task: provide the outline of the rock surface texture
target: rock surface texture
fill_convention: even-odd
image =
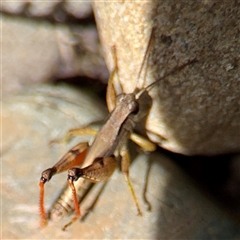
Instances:
[[[240,151],[240,60],[240,40],[239,24],[240,12],[239,3],[226,1],[182,1],[178,3],[171,1],[117,2],[104,2],[95,1],[94,6],[95,15],[108,66],[111,72],[114,66],[111,48],[115,46],[117,50],[119,77],[125,92],[132,92],[136,87],[141,88],[145,87],[174,69],[195,59],[195,62],[161,80],[149,93],[153,100],[153,104],[146,125],[148,136],[162,147],[171,151],[189,155],[199,154],[204,155],[212,155]],[[138,75],[149,40],[152,29],[154,29],[154,42],[150,48],[150,55],[138,80]]]
[[[131,155],[130,178],[143,213],[142,217],[137,216],[137,211],[128,188],[120,171],[115,171],[92,210],[88,210],[99,193],[102,183],[96,184],[81,204],[82,214],[89,213],[84,222],[76,221],[65,233],[60,229],[71,219],[67,216],[58,222],[50,220],[46,228],[40,228],[39,207],[39,181],[42,171],[52,166],[71,148],[81,141],[90,141],[91,137],[74,138],[70,143],[48,146],[49,141],[63,137],[68,130],[107,118],[105,98],[100,99],[93,94],[95,80],[100,79],[105,82],[108,74],[101,56],[102,50],[99,42],[90,2],[84,1],[59,1],[2,1],[2,36],[1,40],[2,50],[2,82],[1,121],[2,125],[1,162],[1,239],[240,239],[239,222],[235,221],[233,215],[240,217],[239,208],[240,197],[239,156],[227,156],[232,159],[230,168],[227,162],[219,164],[228,157],[211,157],[189,157],[160,150],[151,154],[137,153],[135,144],[130,145]],[[239,9],[238,3],[201,1],[185,4],[174,1],[163,1],[162,5],[150,5],[155,1],[115,2],[95,2],[94,8],[109,69],[113,69],[111,46],[116,45],[119,69],[119,76],[125,92],[132,92],[136,87],[141,88],[158,79],[169,71],[195,58],[197,61],[163,79],[149,91],[153,104],[146,126],[150,137],[161,146],[172,151],[190,154],[215,154],[235,151],[239,150],[239,28]],[[228,209],[231,209],[232,215],[226,213],[224,207],[208,197],[208,191],[194,184],[197,175],[203,176],[203,182],[208,183],[205,178],[212,178],[218,183],[212,186],[219,200],[222,192],[228,198],[234,197],[235,201],[229,201]],[[53,177],[45,188],[45,206],[48,211],[59,195],[67,179],[67,172]],[[149,57],[138,80],[138,75],[153,26],[155,30]],[[177,164],[180,158],[185,163],[190,161],[189,171],[193,174],[191,179]],[[67,83],[75,78],[76,84],[71,88]],[[59,81],[65,78],[65,84],[50,84]],[[84,84],[87,78],[91,80],[88,89]],[[85,75],[84,81],[78,80]]]

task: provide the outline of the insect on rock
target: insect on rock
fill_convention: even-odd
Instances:
[[[147,92],[163,78],[159,79],[143,89],[136,89],[131,93],[115,93],[114,87],[116,74],[118,78],[117,49],[114,45],[112,49],[114,58],[115,66],[111,74],[108,84],[106,97],[108,109],[110,113],[105,123],[97,134],[95,130],[89,127],[78,129],[74,129],[69,131],[66,136],[71,136],[87,134],[96,135],[91,147],[87,142],[80,143],[71,149],[52,167],[43,171],[40,180],[40,204],[41,226],[45,225],[47,221],[44,205],[44,184],[51,179],[53,175],[68,170],[68,183],[72,192],[75,210],[75,215],[69,224],[64,226],[63,231],[77,219],[81,216],[80,208],[78,201],[76,188],[78,189],[88,181],[97,182],[108,180],[117,166],[117,158],[120,157],[121,161],[121,169],[131,193],[139,215],[142,215],[136,196],[129,177],[129,173],[130,157],[128,149],[128,142],[130,138],[144,150],[150,152],[156,150],[156,145],[147,139],[133,132],[134,128],[139,121],[143,120],[151,106],[151,100]],[[149,50],[153,43],[154,35],[154,31],[152,31],[139,72],[137,79],[138,80],[144,66],[149,60],[150,54]],[[62,195],[60,199],[70,199],[65,196],[69,194],[69,190]],[[188,62],[176,70],[178,70],[189,64]],[[171,74],[175,69],[164,76],[165,77]]]

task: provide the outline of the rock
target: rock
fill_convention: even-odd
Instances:
[[[238,3],[225,1],[221,2],[217,1],[193,2],[189,3],[172,1],[162,2],[153,1],[135,2],[113,2],[103,3],[96,0],[93,5],[101,41],[104,49],[106,62],[111,73],[114,68],[114,64],[111,47],[115,46],[117,50],[119,77],[125,93],[131,92],[137,87],[142,89],[173,70],[195,59],[196,61],[160,81],[149,93],[154,101],[145,126],[150,139],[162,147],[171,151],[188,155],[212,155],[235,152],[239,152],[240,148],[240,70],[239,57],[240,53],[239,34],[239,20],[240,16]],[[138,76],[149,41],[150,35],[154,28],[153,39],[149,52],[150,57],[144,63],[140,79]]]
[[[106,113],[99,100],[81,91],[70,89],[65,86],[51,87],[46,85],[41,87],[28,89],[21,93],[4,98],[2,116],[3,130],[2,167],[3,171],[2,180],[2,221],[2,239],[51,239],[62,238],[66,239],[87,238],[97,239],[106,238],[110,239],[123,238],[170,239],[174,238],[191,239],[215,239],[221,237],[227,239],[238,239],[240,235],[239,226],[213,202],[206,197],[176,165],[169,156],[160,152],[148,155],[140,154],[131,165],[130,172],[130,177],[143,213],[142,217],[137,216],[137,212],[128,188],[121,173],[116,171],[107,184],[93,209],[84,222],[75,222],[65,233],[61,229],[70,219],[66,218],[57,223],[50,221],[46,227],[41,229],[38,208],[39,190],[38,183],[42,171],[51,166],[60,159],[65,152],[80,141],[88,141],[89,137],[75,139],[67,145],[62,144],[51,147],[47,145],[50,140],[63,137],[67,130],[85,125],[91,122],[104,118]],[[45,191],[46,208],[48,211],[53,201],[57,198],[62,187],[66,181],[67,172],[53,177],[51,181],[45,185]],[[101,187],[100,183],[95,185],[94,189],[81,204],[81,210],[86,212]],[[152,211],[147,211],[150,205]]]

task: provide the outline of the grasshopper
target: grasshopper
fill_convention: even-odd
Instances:
[[[63,231],[77,219],[81,216],[81,214],[77,198],[76,190],[85,184],[88,180],[93,182],[106,181],[111,176],[117,165],[117,156],[121,156],[121,169],[131,193],[139,215],[142,215],[138,202],[129,177],[129,172],[130,158],[127,146],[129,138],[145,150],[150,152],[156,150],[156,145],[150,141],[133,132],[135,125],[146,116],[151,105],[150,98],[148,94],[148,90],[155,85],[158,81],[176,71],[175,69],[156,81],[149,85],[145,88],[140,90],[137,89],[133,92],[128,94],[124,93],[118,94],[115,98],[113,83],[115,74],[118,73],[116,47],[113,48],[115,67],[109,79],[106,96],[108,108],[110,113],[107,120],[97,134],[95,130],[87,127],[86,128],[70,130],[66,136],[72,136],[86,134],[96,135],[91,147],[88,143],[80,143],[74,147],[58,162],[52,167],[42,172],[40,180],[40,205],[41,225],[45,225],[47,220],[44,207],[44,184],[55,174],[68,170],[68,182],[71,191],[66,190],[61,198],[69,200],[69,192],[72,192],[75,209],[75,216],[70,223],[64,226]],[[154,31],[152,31],[138,76],[139,78],[145,62],[149,57],[149,49],[152,43]],[[188,62],[176,70],[181,69],[190,63]],[[77,181],[75,186],[73,183]]]

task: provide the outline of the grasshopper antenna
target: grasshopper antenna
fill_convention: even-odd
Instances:
[[[142,89],[138,92],[136,94],[136,99],[138,99],[142,94],[145,91],[152,88],[154,86],[161,80],[167,77],[172,74],[181,70],[186,67],[186,66],[195,62],[197,62],[197,59],[195,58],[191,60],[190,60],[182,65],[181,66],[177,66],[170,71],[166,74],[146,87]],[[144,65],[147,63],[150,57],[150,48],[152,47],[155,34],[155,29],[153,26],[152,30],[148,44],[146,51],[144,55],[143,61],[140,68],[136,82],[137,82],[138,79],[140,79],[141,73],[143,70]],[[144,76],[145,74],[144,79],[146,79],[147,71],[146,69]],[[137,86],[137,83],[136,84]]]
[[[149,89],[159,82],[161,80],[169,76],[174,73],[178,72],[185,68],[186,66],[196,62],[199,61],[195,58],[193,59],[192,59],[188,61],[182,65],[181,66],[177,66],[170,71],[166,74],[157,80],[146,87],[145,90]]]
[[[119,94],[119,89],[123,90],[121,85],[120,83],[119,76],[118,61],[117,54],[117,50],[115,45],[113,45],[111,49],[113,58],[114,66],[114,67],[113,71],[112,71],[108,81],[107,89],[106,100],[109,111],[110,112],[114,109],[116,105],[116,101],[115,96]],[[118,85],[117,87],[118,91],[113,87],[114,83],[114,77],[116,73],[117,77],[118,81],[117,80]],[[115,82],[116,84],[116,81]]]
[[[135,88],[136,90],[136,87],[140,78],[141,74],[143,70],[144,65],[147,63],[150,55],[150,49],[153,43],[154,38],[155,34],[154,35],[155,30],[153,27],[152,29],[148,43],[146,50],[144,54],[143,60],[139,70],[139,71],[136,81],[134,90]],[[144,79],[146,79],[146,71],[144,75]]]
[[[166,74],[143,89],[142,89],[137,93],[136,94],[136,99],[137,99],[141,96],[143,92],[150,89],[158,83],[163,79],[169,76],[174,73],[178,72],[184,68],[188,65],[189,65],[198,61],[195,57],[194,59],[190,60],[182,65],[181,66],[177,66],[170,71]]]

